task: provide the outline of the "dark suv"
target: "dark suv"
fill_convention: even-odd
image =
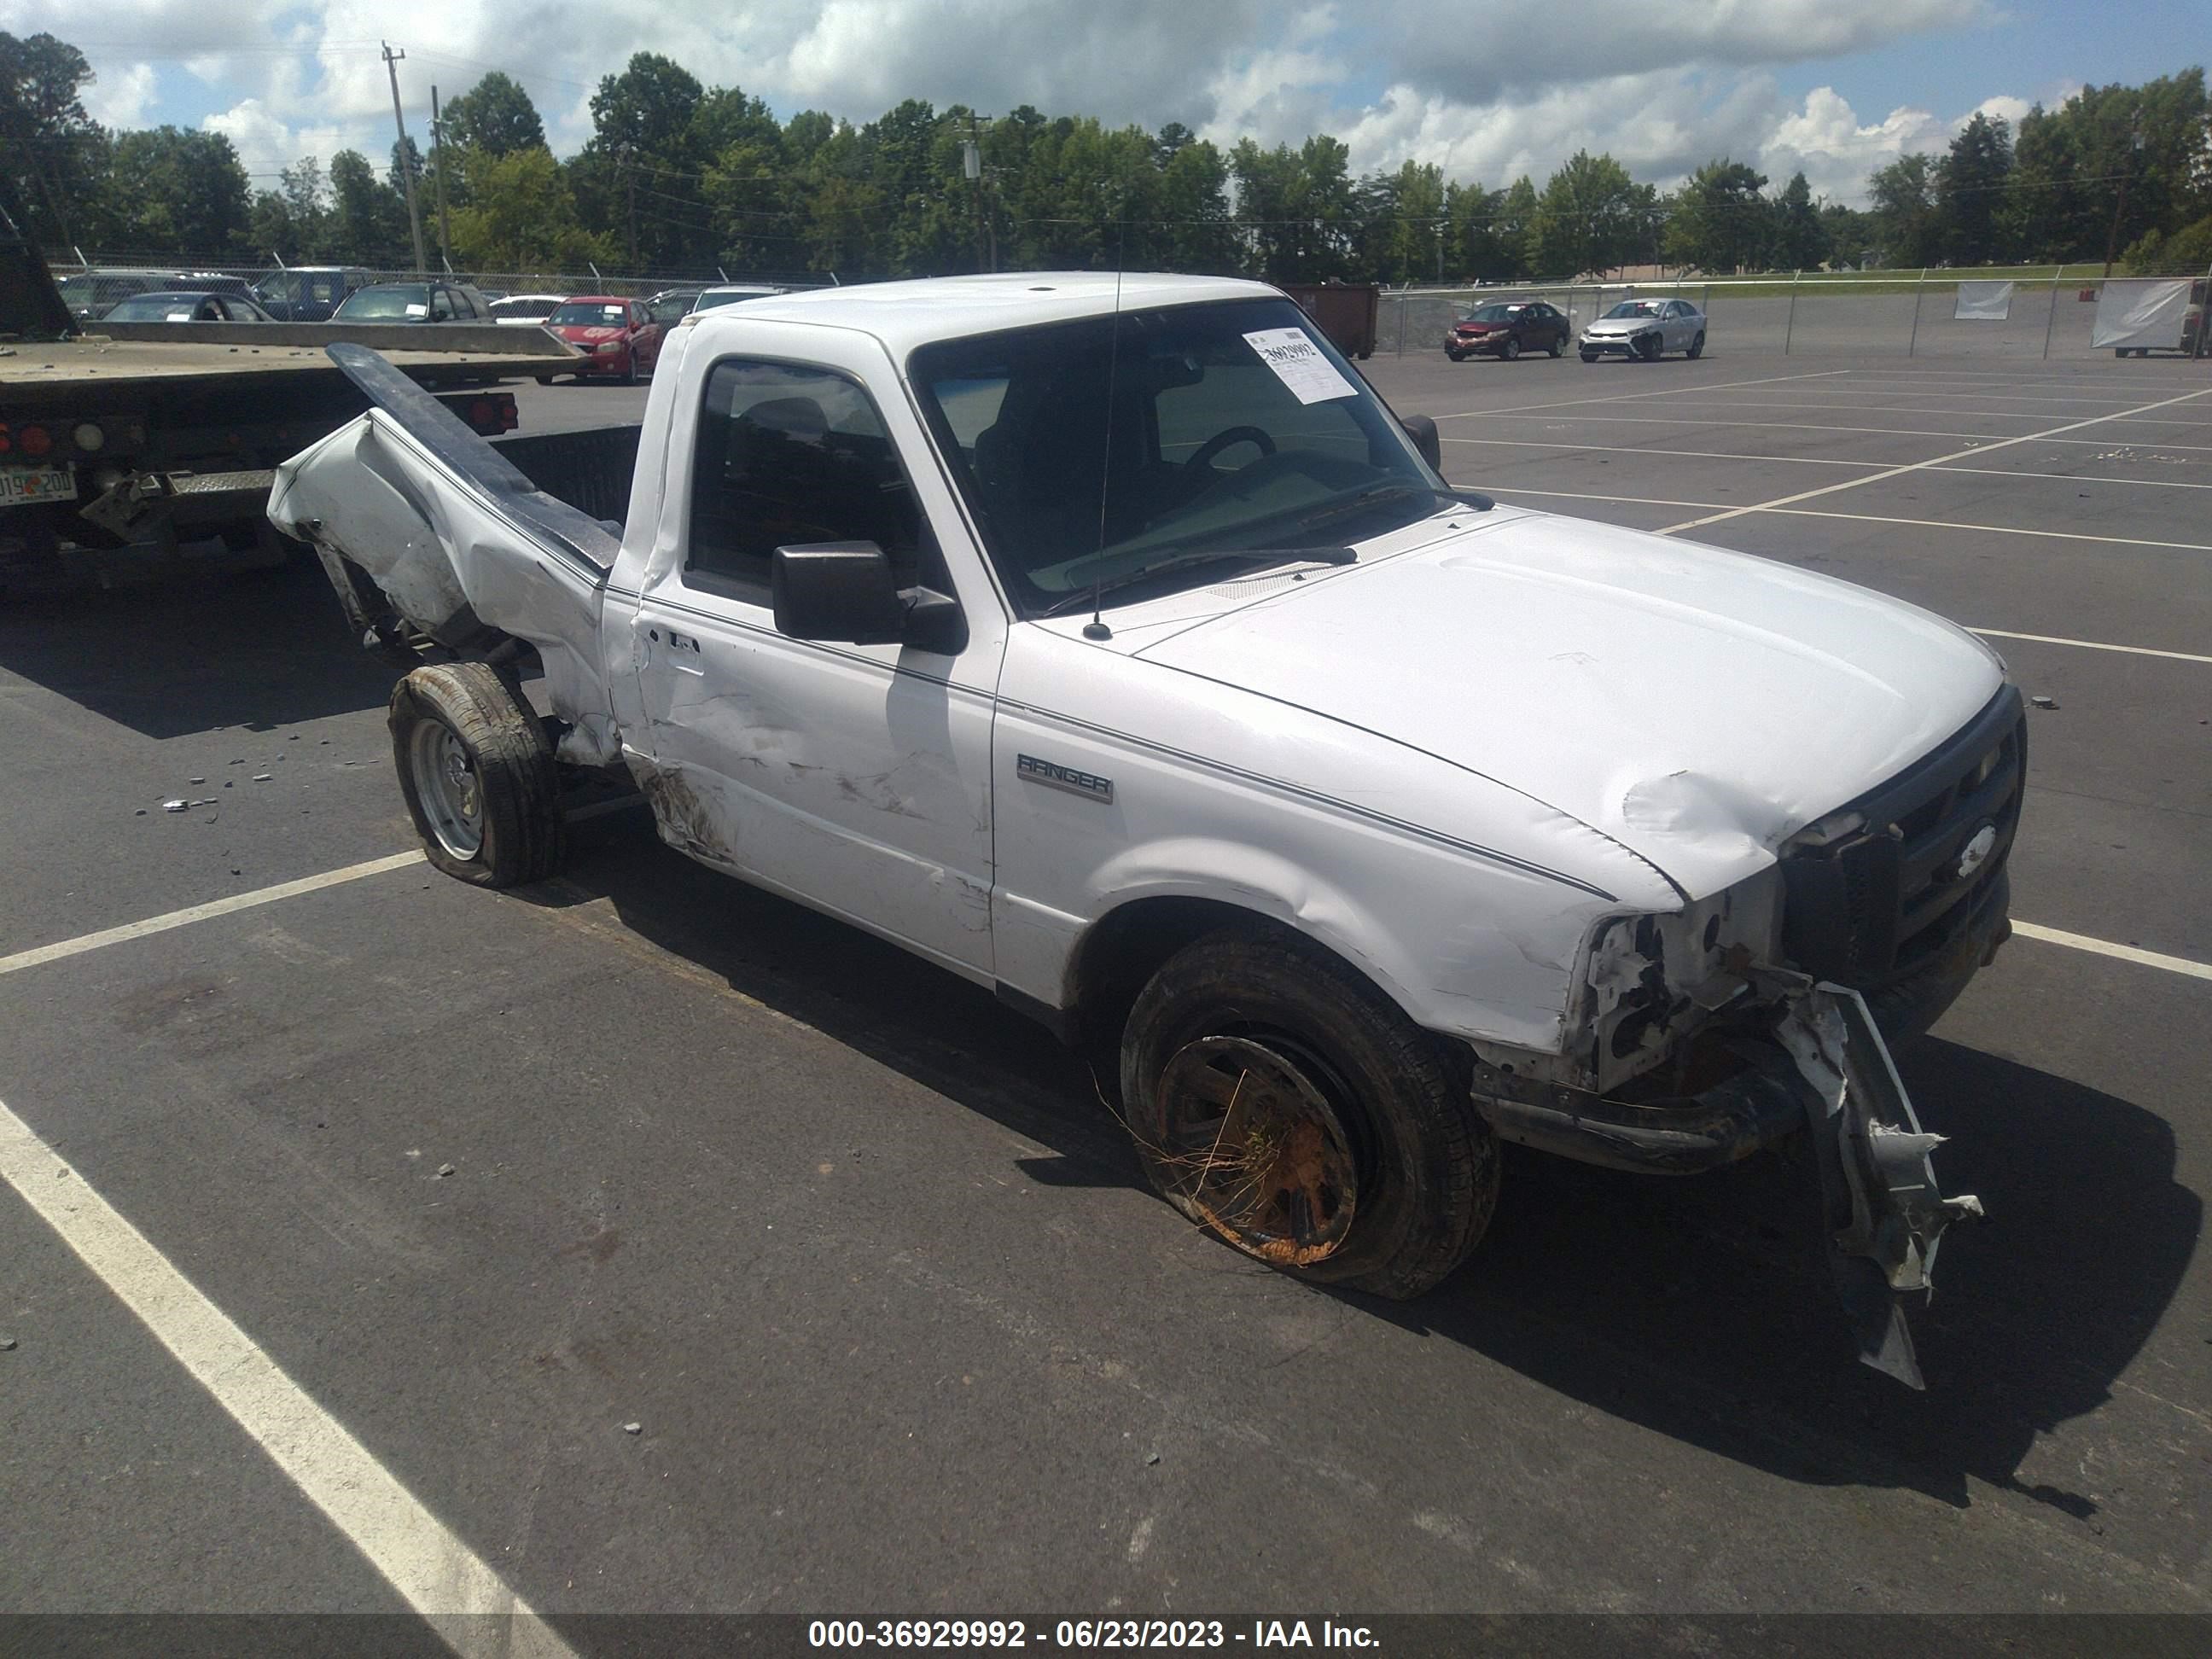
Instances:
[[[271,273],[254,284],[253,297],[277,320],[301,322],[326,321],[351,294],[375,281],[372,273],[358,268],[331,266],[295,266]]]
[[[1455,322],[1445,342],[1446,355],[1455,362],[1475,354],[1492,354],[1507,360],[1516,358],[1525,350],[1542,349],[1556,359],[1563,355],[1572,331],[1568,317],[1541,301],[1500,301],[1483,303],[1468,310]]]

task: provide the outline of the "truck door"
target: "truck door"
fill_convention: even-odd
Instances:
[[[663,837],[698,856],[884,935],[981,980],[991,975],[991,726],[1006,625],[957,514],[933,469],[916,489],[900,453],[928,454],[907,404],[881,409],[854,374],[823,363],[722,356],[693,348],[681,362],[657,542],[643,569],[632,646],[644,716],[630,741],[652,748],[648,788]],[[780,544],[874,541],[888,553],[901,582],[956,593],[970,621],[969,644],[955,656],[908,647],[799,641],[776,631],[770,600],[771,555]],[[939,528],[962,554],[963,580],[949,568]]]

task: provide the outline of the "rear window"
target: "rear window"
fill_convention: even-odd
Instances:
[[[568,326],[623,326],[627,320],[627,307],[621,304],[581,304],[571,302],[561,305],[552,312],[546,320],[553,325]]]

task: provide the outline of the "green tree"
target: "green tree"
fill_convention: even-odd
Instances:
[[[1795,173],[1778,198],[1774,198],[1771,251],[1772,264],[1780,268],[1798,270],[1819,268],[1832,257],[1833,244],[1820,208],[1814,204],[1805,173]]]
[[[1936,212],[1941,221],[1943,253],[1951,263],[1963,266],[1989,264],[2008,256],[2007,190],[2014,165],[2009,123],[1977,112],[1956,137],[1936,173]]]
[[[446,103],[442,113],[447,145],[494,159],[545,145],[545,136],[538,112],[525,88],[503,72],[494,70],[485,75],[473,88]]]
[[[1768,179],[1746,164],[1719,157],[1699,167],[1674,198],[1662,238],[1667,261],[1711,274],[1732,274],[1741,270],[1765,266],[1772,237],[1773,216],[1763,192]]]
[[[702,263],[711,252],[716,232],[700,189],[708,161],[695,138],[693,124],[707,95],[697,79],[671,58],[658,53],[637,52],[620,74],[604,77],[589,101],[595,132],[570,170],[570,179],[586,227],[612,231],[619,237],[630,268],[665,269]]]
[[[1528,234],[1527,258],[1535,276],[1547,279],[1601,272],[1651,251],[1659,217],[1656,191],[1632,180],[1624,167],[1610,155],[1578,151],[1547,180]]]
[[[91,199],[105,170],[106,137],[83,109],[80,94],[95,77],[79,49],[45,32],[21,38],[0,31],[0,170],[5,171],[29,217],[27,232],[33,240],[67,245],[91,233],[98,215]]]
[[[1936,210],[1935,187],[1937,165],[1929,155],[1917,153],[1904,155],[1873,173],[1869,179],[1870,217],[1885,264],[1899,268],[1936,264],[1942,254],[1942,222]]]
[[[120,134],[114,142],[112,196],[118,237],[130,247],[184,256],[224,257],[249,251],[252,213],[247,179],[229,137],[220,134],[165,126]]]
[[[611,238],[586,232],[578,218],[572,194],[551,152],[542,145],[491,158],[481,163],[471,204],[451,214],[455,257],[472,268],[520,272],[579,269],[587,261],[608,260],[613,256]]]
[[[1239,252],[1229,198],[1230,167],[1214,143],[1186,137],[1175,143],[1162,168],[1157,201],[1162,224],[1154,244],[1158,262],[1168,270],[1210,274],[1234,274],[1239,267]],[[1170,133],[1188,133],[1172,122],[1160,135],[1160,144],[1168,145]]]
[[[378,179],[371,163],[360,152],[346,149],[333,155],[329,170],[331,206],[326,225],[325,249],[327,257],[339,262],[379,266],[400,266],[412,262],[404,209]]]

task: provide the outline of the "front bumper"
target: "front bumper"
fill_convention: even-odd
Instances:
[[[1510,336],[1501,333],[1474,336],[1449,336],[1446,342],[1446,351],[1463,356],[1497,352]]]
[[[1632,355],[1638,349],[1639,342],[1650,336],[1595,337],[1585,334],[1577,343],[1578,349],[1584,354],[1602,355],[1607,354]]]
[[[1610,1167],[1643,1173],[1686,1174],[1717,1168],[1803,1131],[1812,1146],[1826,1261],[1863,1362],[1916,1389],[1924,1388],[1899,1296],[1929,1289],[1940,1238],[1951,1222],[1982,1215],[1973,1196],[1942,1197],[1929,1156],[1943,1138],[1923,1132],[1873,1017],[1859,993],[1796,975],[1752,969],[1752,985],[1771,1000],[1767,1030],[1743,1028],[1726,1043],[1740,1069],[1693,1097],[1632,1104],[1519,1080],[1476,1059],[1474,1104],[1501,1139]]]

